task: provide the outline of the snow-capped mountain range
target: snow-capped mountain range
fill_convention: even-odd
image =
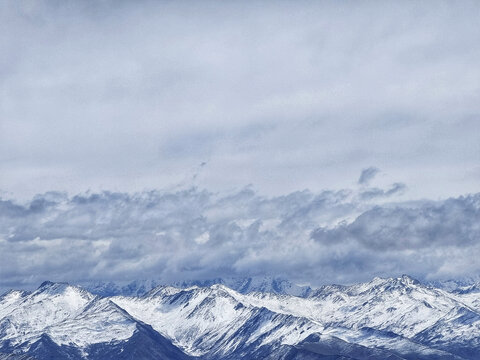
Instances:
[[[243,294],[254,292],[267,292],[279,294],[292,295],[305,297],[313,290],[308,286],[299,286],[284,278],[265,276],[261,277],[257,276],[255,277],[239,277],[217,278],[202,280],[187,280],[176,282],[166,282],[159,280],[138,280],[126,283],[108,282],[104,282],[100,281],[83,283],[82,287],[94,294],[105,297],[118,295],[129,296],[142,296],[155,288],[163,285],[167,285],[179,288],[186,288],[194,286],[203,287],[207,287],[217,284],[225,285],[231,289]]]
[[[463,285],[450,291],[421,283],[406,275],[396,278],[376,278],[369,282],[349,286],[329,285],[314,290],[273,279],[237,281],[219,279],[216,283],[164,285],[154,287],[140,296],[101,296],[78,286],[61,283],[45,282],[33,292],[11,290],[0,297],[0,359],[146,359],[197,359],[201,360],[234,359],[437,359],[480,359],[480,293],[477,287],[471,285],[466,290]],[[139,282],[139,287],[150,288]]]

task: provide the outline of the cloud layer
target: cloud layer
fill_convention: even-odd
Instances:
[[[313,285],[335,282],[343,283],[369,279],[375,275],[387,276],[408,273],[423,279],[433,279],[478,274],[480,267],[475,259],[480,255],[480,194],[434,202],[426,201],[401,203],[382,198],[382,202],[365,201],[364,188],[316,193],[301,191],[278,197],[264,197],[250,188],[223,195],[193,188],[176,192],[108,193],[89,193],[70,197],[62,193],[39,194],[27,203],[18,204],[10,200],[0,200],[0,227],[4,232],[0,238],[1,288],[33,286],[46,279],[62,281],[157,279],[168,281],[234,276],[269,275],[286,277],[298,282],[307,282]]]
[[[183,183],[222,192],[252,184],[264,194],[279,195],[306,188],[316,192],[326,188],[340,189],[352,186],[352,175],[373,164],[385,171],[375,179],[384,185],[398,181],[409,184],[408,199],[449,197],[479,191],[480,115],[480,26],[480,5],[477,1],[367,2],[252,2],[84,1],[19,1],[0,3],[0,63],[0,189],[14,197],[29,198],[38,193],[53,190],[77,193],[89,190],[135,192]]]

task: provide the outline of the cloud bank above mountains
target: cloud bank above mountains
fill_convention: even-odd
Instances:
[[[278,276],[313,285],[336,282],[345,283],[367,280],[374,276],[393,276],[406,272],[422,279],[435,279],[467,276],[480,272],[477,259],[480,254],[480,194],[435,201],[395,202],[395,194],[389,200],[382,197],[375,201],[362,195],[370,189],[359,187],[350,190],[313,192],[307,190],[276,197],[265,197],[249,187],[227,195],[194,188],[174,192],[110,193],[90,193],[73,196],[53,192],[35,196],[31,201],[21,204],[6,199],[0,201],[0,228],[7,232],[0,236],[1,288],[33,286],[46,279],[65,281],[157,279],[171,281],[237,276]]]

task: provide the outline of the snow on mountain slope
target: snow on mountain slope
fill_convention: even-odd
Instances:
[[[376,279],[370,283],[353,286],[323,289],[312,297],[305,298],[267,293],[241,294],[221,285],[214,285],[208,288],[197,288],[181,289],[170,287],[159,287],[143,298],[116,297],[111,299],[136,317],[150,323],[156,330],[165,334],[188,353],[198,355],[228,354],[240,350],[242,346],[255,343],[257,347],[267,345],[292,345],[297,344],[313,333],[321,333],[368,347],[380,347],[394,350],[399,354],[420,354],[426,358],[452,358],[453,355],[419,344],[398,333],[415,333],[414,328],[424,328],[449,311],[455,302],[449,298],[438,301],[440,305],[428,307],[424,303],[426,298],[433,302],[433,297],[445,295],[432,293],[432,289],[422,287],[412,279],[404,277],[396,279]],[[389,308],[395,304],[395,311],[386,311],[382,306],[383,300]],[[426,307],[427,311],[420,312],[417,307]],[[397,330],[396,334],[391,333],[393,327]]]
[[[368,283],[351,286],[335,293],[325,293],[319,291],[309,299],[317,299],[321,304],[321,310],[315,315],[332,325],[340,323],[344,326],[357,328],[370,327],[386,331],[390,331],[406,337],[410,337],[430,326],[438,319],[448,313],[457,303],[449,294],[440,290],[426,287],[406,275],[399,278],[387,279],[377,278]]]
[[[465,291],[476,290],[480,289],[480,275],[475,276],[463,277],[460,279],[453,279],[432,281],[425,283],[427,285],[444,290],[448,292],[455,293],[461,293]]]
[[[30,294],[11,292],[2,298],[0,310],[1,316],[0,325],[2,340],[9,340],[12,345],[23,343],[30,343],[37,340],[43,334],[47,334],[56,343],[60,345],[65,344],[82,347],[93,343],[124,340],[130,337],[135,329],[136,322],[132,317],[109,300],[97,298],[83,289],[66,284],[45,282],[34,292]]]
[[[147,297],[140,298],[115,297],[111,300],[140,320],[150,323],[153,328],[173,339],[175,343],[192,355],[200,355],[217,352],[226,353],[233,351],[241,344],[248,344],[263,336],[266,343],[279,340],[285,343],[293,344],[306,337],[310,332],[320,331],[322,327],[306,319],[295,317],[291,315],[275,313],[263,307],[247,306],[238,301],[240,294],[222,285],[214,285],[208,288],[195,287],[184,289],[177,289],[170,287],[162,287],[150,293]]]
[[[0,297],[0,319],[4,318],[8,314],[14,310],[18,305],[30,292],[15,290],[11,290]]]
[[[431,326],[425,329],[414,337],[415,340],[424,343],[428,343],[438,348],[448,351],[453,351],[463,356],[468,356],[475,355],[478,359],[478,354],[480,354],[480,315],[476,312],[463,307],[455,307],[448,314],[437,321]]]
[[[56,343],[60,345],[72,345],[80,347],[85,347],[92,344],[113,341],[120,341],[125,340],[131,337],[136,329],[137,325],[137,321],[126,312],[108,299],[95,299],[86,306],[81,313],[58,324],[48,327],[45,332]]]
[[[94,360],[121,359],[133,359],[140,353],[143,359],[169,359],[174,360],[190,358],[149,326],[140,322],[107,298],[97,297],[80,288],[61,283],[45,282],[32,294],[11,291],[0,298],[2,319],[0,317],[0,349],[4,352],[21,352],[32,355],[38,359],[69,359],[73,360],[88,359]]]
[[[241,294],[225,287],[221,288],[238,302],[250,307],[264,307],[274,312],[308,319],[323,326],[338,326],[352,328],[370,327],[386,331],[391,331],[406,337],[412,336],[433,324],[436,320],[445,315],[453,308],[458,305],[456,298],[441,290],[424,286],[407,276],[398,278],[386,279],[376,278],[372,282],[350,286],[328,286],[315,291],[308,298],[257,292],[246,294]]]
[[[387,331],[382,331],[370,328],[353,329],[337,327],[335,328],[328,328],[322,333],[325,335],[333,336],[346,342],[361,345],[367,348],[372,348],[387,349],[397,355],[407,359],[430,359],[434,360],[447,359],[451,360],[459,358],[450,353],[432,347]]]
[[[26,341],[31,338],[38,336],[47,328],[66,320],[66,319],[75,317],[95,296],[79,288],[62,283],[58,283],[44,282],[37,290],[30,294],[9,293],[6,298],[5,307],[2,299],[2,305],[0,309],[0,313],[2,317],[0,321],[0,333],[2,340],[9,340],[13,343],[20,343]]]
[[[450,296],[460,303],[464,305],[478,313],[480,313],[480,284],[472,284],[472,285],[465,287],[456,288],[456,289],[450,292]]]

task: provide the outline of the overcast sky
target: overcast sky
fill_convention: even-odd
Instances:
[[[287,262],[286,276],[311,283],[364,280],[373,275],[389,275],[410,270],[422,278],[473,275],[479,270],[465,263],[466,256],[480,256],[479,247],[480,130],[480,2],[439,1],[405,2],[383,1],[277,2],[65,1],[4,1],[0,1],[0,197],[0,235],[2,286],[33,283],[44,277],[70,281],[104,276],[111,279],[163,276],[169,278],[278,273]],[[230,211],[220,220],[210,214],[237,207],[231,200],[241,196],[246,212]],[[66,248],[72,256],[86,258],[66,276]],[[412,264],[411,253],[425,255],[422,266]],[[327,193],[335,206],[317,205]],[[163,217],[179,217],[175,225],[163,223]],[[456,262],[445,264],[446,253],[456,254]],[[163,199],[178,199],[164,211]],[[123,234],[113,230],[121,223],[129,229]],[[77,199],[92,198],[97,199],[86,205]],[[316,208],[300,216],[299,209]],[[261,223],[250,234],[246,228]],[[260,203],[270,207],[259,212]],[[275,208],[280,200],[285,208]]]

